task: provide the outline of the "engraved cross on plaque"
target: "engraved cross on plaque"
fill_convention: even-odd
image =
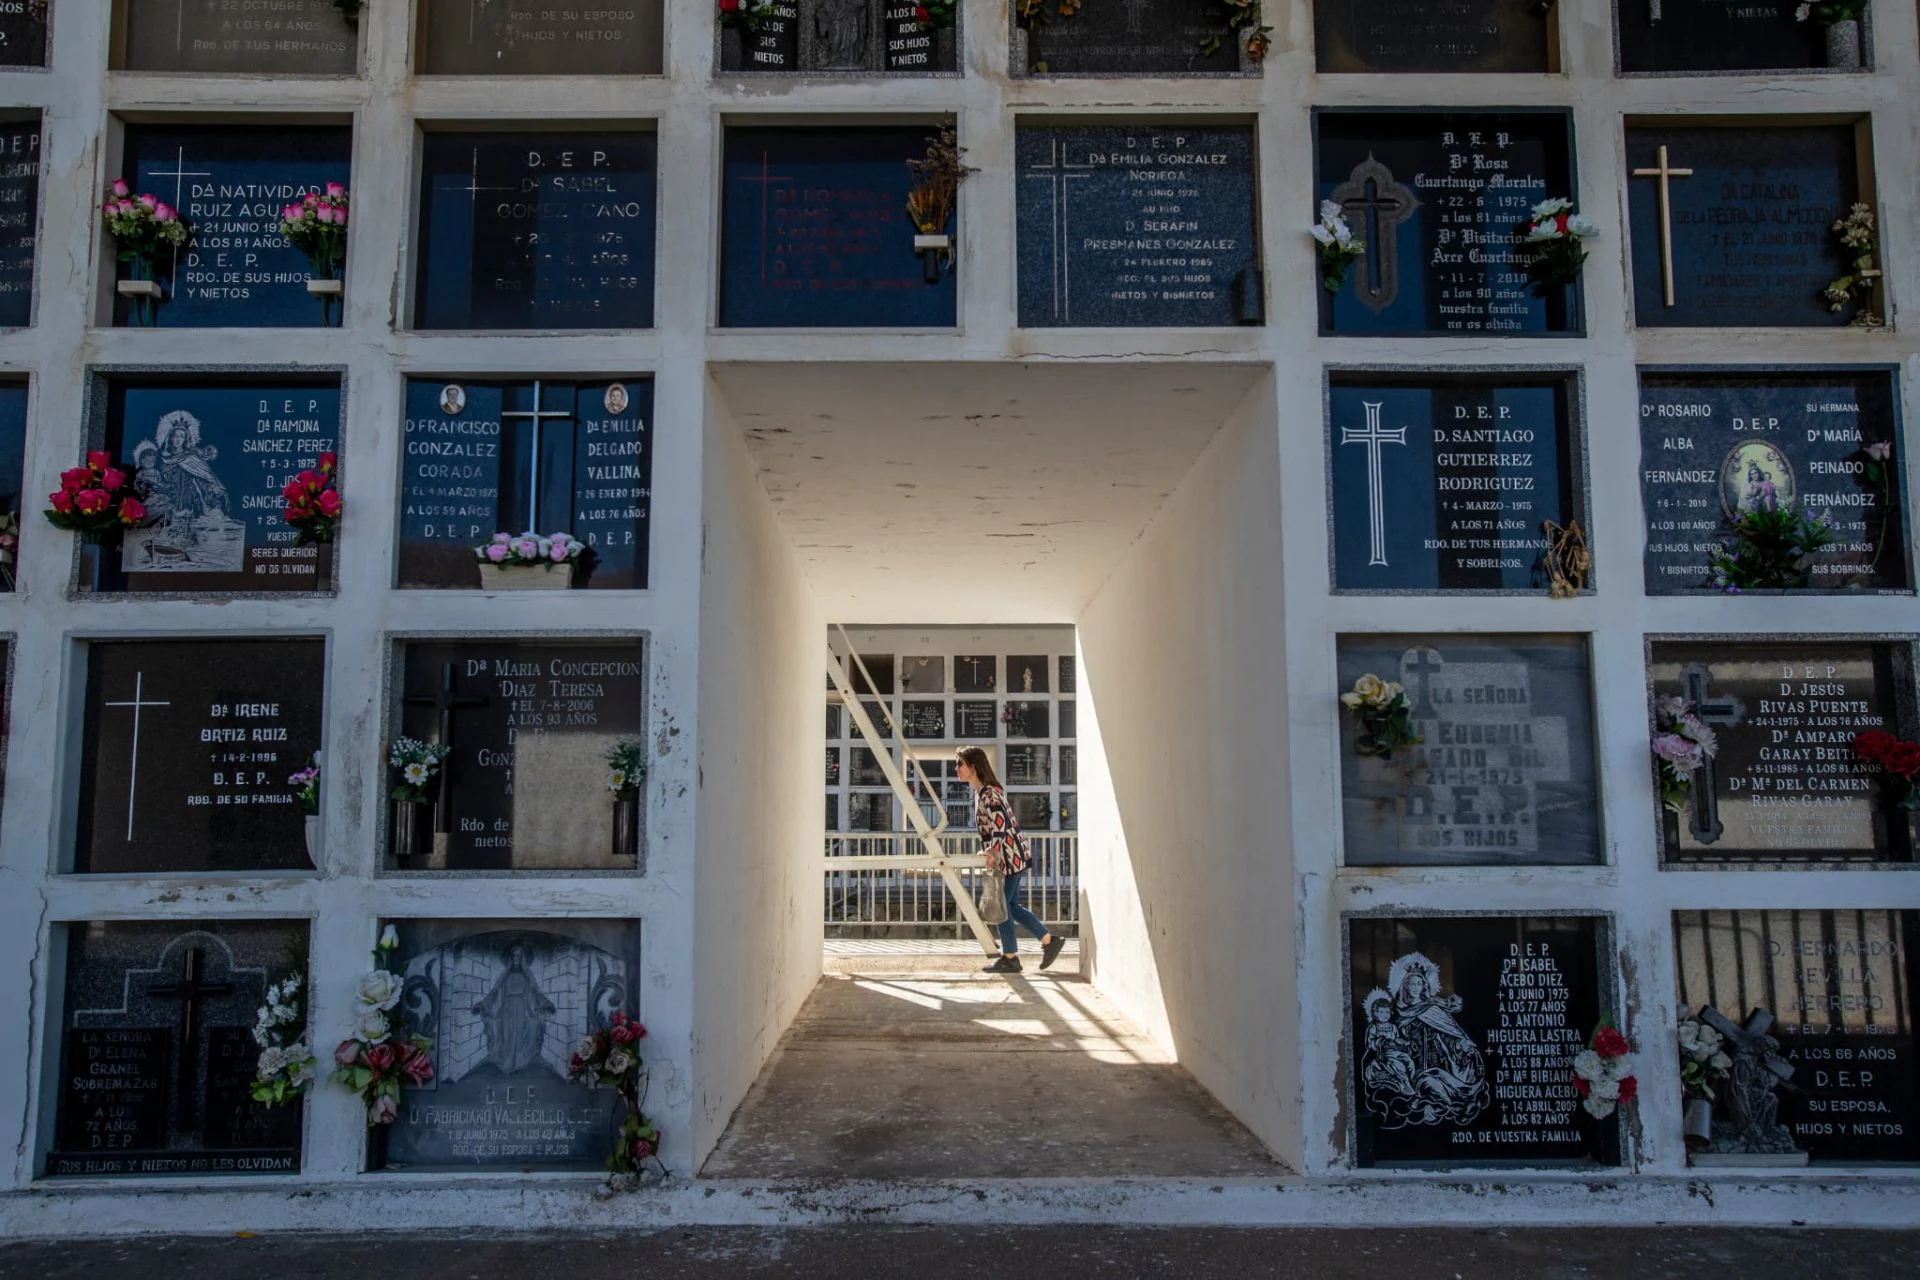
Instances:
[[[456,667],[454,662],[446,662],[442,664],[438,689],[431,695],[408,695],[403,698],[403,705],[433,707],[438,713],[438,743],[451,751],[453,744],[453,718],[455,711],[488,705],[492,700],[486,696],[472,695],[461,696],[455,693]],[[443,774],[435,806],[435,831],[443,833],[450,831],[451,787]]]
[[[1342,446],[1360,444],[1366,446],[1370,545],[1369,566],[1388,566],[1385,546],[1384,523],[1384,482],[1381,464],[1381,447],[1386,444],[1406,445],[1406,428],[1383,429],[1380,424],[1383,403],[1362,402],[1368,424],[1362,429],[1342,427]]]
[[[1414,719],[1432,718],[1438,714],[1431,700],[1431,685],[1433,677],[1440,673],[1445,662],[1434,649],[1422,647],[1402,657],[1405,679],[1416,687],[1410,714]]]
[[[531,441],[526,529],[537,532],[540,526],[540,513],[539,502],[542,474],[542,425],[545,420],[571,420],[574,416],[571,410],[546,410],[542,409],[544,392],[542,382],[536,379],[532,385],[532,410],[502,410],[500,416],[504,423],[510,420],[525,419],[529,421]]]
[[[1029,165],[1021,177],[1048,182],[1051,207],[1052,309],[1055,321],[1071,322],[1071,236],[1069,224],[1069,182],[1091,178],[1093,166],[1068,164],[1059,138],[1049,138],[1049,155],[1046,162]]]
[[[178,1122],[180,1130],[194,1130],[199,1075],[197,1038],[199,1007],[202,997],[231,994],[235,989],[232,982],[208,982],[201,979],[202,951],[195,946],[184,953],[181,975],[178,980],[146,988],[145,994],[149,999],[177,1001],[180,1009],[181,1059],[176,1075]]]
[[[1371,155],[1352,171],[1348,181],[1335,188],[1330,197],[1346,213],[1358,216],[1357,236],[1365,246],[1361,277],[1356,283],[1356,295],[1366,307],[1378,313],[1398,298],[1398,259],[1395,228],[1412,216],[1420,203],[1411,190],[1396,180],[1388,168]]]
[[[772,175],[771,170],[770,152],[763,151],[759,176],[742,176],[738,181],[758,184],[760,188],[761,222],[759,253],[760,263],[760,283],[763,288],[768,284],[769,266],[769,256],[771,245],[771,192],[774,185],[791,185],[795,179],[789,175]]]
[[[1731,726],[1741,722],[1744,708],[1738,700],[1731,698],[1715,701],[1709,699],[1712,675],[1704,666],[1685,670],[1682,677],[1683,695],[1692,705],[1694,714],[1703,722],[1710,725]],[[1716,793],[1717,776],[1712,759],[1707,759],[1696,772],[1690,811],[1690,828],[1696,840],[1703,844],[1713,844],[1725,831],[1718,814]]]
[[[172,705],[167,701],[147,701],[143,699],[143,683],[144,673],[137,671],[135,690],[131,701],[114,701],[103,703],[105,707],[131,707],[133,712],[128,777],[128,796],[126,841],[131,843],[134,837],[141,713],[144,707],[164,707]]]
[[[173,178],[175,182],[175,199],[171,206],[183,217],[185,208],[184,195],[184,178],[189,177],[214,176],[210,171],[189,171],[185,169],[184,145],[177,147],[175,170],[152,170],[149,175],[154,178]],[[169,281],[169,292],[177,288],[177,276],[180,254],[177,248],[172,253],[172,264]],[[185,9],[184,3],[180,8]]]
[[[1635,169],[1630,172],[1634,178],[1657,178],[1657,210],[1664,304],[1670,308],[1676,305],[1674,278],[1671,222],[1670,179],[1694,176],[1693,169],[1678,169],[1670,167],[1668,146],[1662,143],[1657,150],[1657,167]]]

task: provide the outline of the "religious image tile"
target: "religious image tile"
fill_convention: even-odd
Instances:
[[[425,75],[507,76],[661,75],[663,68],[663,14],[667,0],[627,0],[621,4],[570,6],[526,3],[517,6],[488,0],[419,0],[418,73]]]
[[[357,67],[360,38],[333,0],[286,0],[241,6],[219,0],[122,0],[120,20],[125,27],[116,34],[116,68],[129,70],[207,73],[353,75]]]
[[[252,1031],[268,987],[306,977],[307,921],[241,921],[97,921],[65,925],[65,982],[59,1017],[60,1064],[53,1111],[53,1139],[43,1167],[51,1177],[286,1174],[299,1172],[304,1106],[299,1101],[276,1108],[253,1102],[250,1092],[261,1051]]]
[[[1558,70],[1558,23],[1555,11],[1532,0],[1478,0],[1438,5],[1425,0],[1313,0],[1314,41],[1318,70],[1323,73],[1542,73]]]
[[[0,112],[0,211],[0,276],[0,329],[27,327],[33,320],[33,288],[40,225],[39,185],[42,124],[39,113]]]
[[[482,587],[475,549],[499,532],[567,532],[589,548],[573,575],[576,588],[641,589],[648,585],[651,503],[653,382],[646,376],[618,378],[502,381],[414,377],[407,380],[399,564],[401,587]]]

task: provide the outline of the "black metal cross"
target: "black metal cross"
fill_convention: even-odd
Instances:
[[[1363,274],[1355,290],[1362,303],[1377,312],[1397,298],[1397,246],[1394,229],[1413,215],[1420,202],[1411,190],[1394,178],[1392,171],[1370,154],[1330,196],[1345,214],[1358,215],[1357,237],[1364,245]]]
[[[456,663],[446,661],[442,665],[438,690],[433,695],[408,695],[403,698],[403,705],[433,707],[438,713],[437,734],[439,744],[451,751],[453,744],[453,715],[457,710],[489,705],[491,698],[472,694],[463,696],[455,694]],[[435,830],[441,833],[450,831],[451,789],[445,766],[436,801]]]
[[[1409,680],[1417,682],[1417,692],[1413,702],[1412,715],[1416,718],[1431,717],[1438,714],[1430,699],[1431,678],[1442,670],[1444,663],[1433,650],[1423,647],[1413,651],[1414,655],[1411,659],[1403,659],[1407,666]]]
[[[201,980],[201,950],[197,947],[185,951],[181,978],[177,981],[148,987],[145,993],[150,999],[178,1001],[180,1007],[182,1048],[180,1065],[176,1073],[178,1126],[183,1132],[196,1129],[198,1081],[198,1044],[197,1029],[200,1000],[204,997],[232,994],[236,988],[232,982],[206,982]]]
[[[1708,725],[1734,726],[1743,720],[1744,706],[1736,699],[1710,700],[1712,674],[1704,665],[1686,669],[1682,674],[1683,695],[1692,706],[1694,715]],[[1692,834],[1700,844],[1713,844],[1725,832],[1718,814],[1716,790],[1717,774],[1712,759],[1707,759],[1696,772],[1689,817]]]

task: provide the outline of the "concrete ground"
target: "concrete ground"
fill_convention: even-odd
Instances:
[[[493,1237],[413,1235],[300,1236],[0,1244],[0,1280],[91,1280],[96,1276],[136,1274],[143,1280],[247,1280],[283,1276],[330,1280],[389,1275],[414,1280],[506,1280],[517,1277],[611,1280],[662,1274],[681,1280],[849,1280],[897,1276],[928,1280],[968,1277],[1179,1277],[1183,1280],[1359,1280],[1704,1280],[1715,1276],[1749,1280],[1884,1280],[1920,1274],[1920,1232],[1675,1229],[1485,1230],[1303,1229],[1275,1230],[1090,1228],[952,1229],[868,1226],[796,1229],[692,1228],[637,1234]]]
[[[1026,973],[1008,977],[977,972],[986,959],[967,944],[882,943],[833,948],[823,977],[700,1173],[709,1178],[954,1178],[1271,1175],[1285,1171],[1245,1128],[1078,975],[1077,955],[1070,952],[1045,974],[1029,948]]]

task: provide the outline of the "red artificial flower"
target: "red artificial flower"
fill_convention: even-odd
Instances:
[[[107,469],[111,464],[111,457],[106,451],[90,451],[86,456],[87,465],[95,472],[101,472]]]
[[[317,492],[325,482],[322,476],[318,473],[310,469],[301,471],[296,478],[309,492]]]
[[[434,1070],[430,1056],[424,1052],[418,1052],[406,1061],[401,1069],[415,1084],[424,1084],[433,1078]]]
[[[1873,730],[1856,735],[1853,744],[1855,754],[1871,762],[1878,763],[1888,748],[1898,745],[1899,741],[1894,735],[1880,730]]]
[[[1619,1084],[1618,1104],[1625,1105],[1632,1103],[1637,1095],[1637,1078],[1633,1076],[1627,1076],[1620,1079]]]
[[[1594,1034],[1592,1046],[1594,1052],[1604,1058],[1621,1057],[1631,1050],[1630,1041],[1615,1027],[1602,1027]]]
[[[123,524],[136,525],[147,518],[147,510],[142,502],[138,499],[129,497],[122,500],[119,507],[118,518]]]
[[[371,1046],[366,1052],[367,1063],[377,1072],[384,1072],[394,1065],[396,1058],[395,1049],[391,1043],[382,1043]]]
[[[64,471],[61,476],[62,489],[73,493],[84,488],[94,487],[94,472],[85,466]]]
[[[930,21],[930,14],[927,8],[923,5],[917,5],[915,9],[915,15],[916,21],[923,23]]]
[[[1901,741],[1886,750],[1881,760],[1882,767],[1887,771],[1910,781],[1920,774],[1920,744]]]
[[[101,486],[109,490],[117,490],[126,484],[127,477],[124,471],[111,466],[103,471],[100,481]]]
[[[614,1027],[624,1026],[627,1022],[629,1017],[622,1011],[616,1011],[612,1014],[611,1023]]]
[[[577,1054],[573,1054],[570,1058],[570,1071],[575,1074],[580,1073],[584,1067],[583,1059]]]
[[[633,1146],[633,1156],[637,1159],[643,1159],[651,1157],[657,1149],[655,1142],[645,1137],[634,1140]]]
[[[333,1056],[336,1065],[343,1068],[357,1065],[359,1061],[362,1047],[361,1042],[356,1039],[348,1039],[341,1042],[336,1048]]]
[[[1590,1094],[1590,1083],[1576,1073],[1572,1075],[1572,1084],[1579,1096],[1584,1098]]]
[[[305,518],[306,513],[294,507],[290,506],[283,511],[283,520],[285,523],[292,524],[297,520]]]
[[[343,508],[343,500],[337,490],[327,489],[318,496],[317,505],[321,513],[329,517],[337,517]]]
[[[738,11],[740,7],[740,0],[719,0],[719,11],[723,13],[733,13]]]
[[[110,502],[110,495],[104,490],[96,488],[81,489],[75,496],[75,505],[81,514],[90,515],[97,514],[105,510]]]
[[[74,497],[71,491],[64,489],[48,496],[54,510],[62,514],[70,514],[74,508]]]
[[[298,481],[294,480],[287,483],[284,487],[282,493],[283,499],[289,503],[296,503],[304,498],[304,492]]]
[[[318,466],[321,471],[329,475],[333,474],[337,468],[337,454],[330,451],[320,453],[318,460]]]

